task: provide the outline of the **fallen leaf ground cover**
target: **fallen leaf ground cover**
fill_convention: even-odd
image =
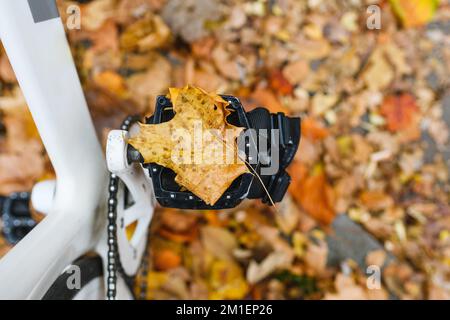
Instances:
[[[168,87],[198,86],[210,92],[238,95],[248,111],[259,105],[302,118],[302,139],[295,161],[289,170],[293,180],[288,194],[276,211],[255,201],[247,201],[237,208],[219,212],[197,212],[158,208],[151,229],[149,264],[148,282],[146,297],[150,299],[176,298],[181,299],[385,299],[389,297],[404,299],[450,299],[450,186],[449,182],[450,64],[450,6],[448,1],[424,0],[304,0],[249,1],[213,0],[96,0],[79,2],[58,0],[63,21],[68,20],[67,7],[77,4],[81,10],[81,28],[66,31],[98,135],[104,144],[108,130],[118,127],[127,114],[152,114],[157,94],[167,94]],[[0,46],[0,194],[30,190],[35,181],[53,177],[52,170],[5,53]],[[380,244],[380,249],[367,252],[363,266],[350,259],[342,259],[338,265],[328,266],[329,246],[327,238],[333,234],[333,221],[344,215],[359,225]],[[366,266],[380,266],[382,283],[374,290]],[[380,29],[368,29],[368,22],[373,20],[378,8]],[[0,237],[0,257],[10,247]]]

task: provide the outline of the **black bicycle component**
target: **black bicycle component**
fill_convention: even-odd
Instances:
[[[55,281],[43,297],[42,300],[74,300],[79,292],[92,281],[97,278],[101,278],[101,281],[103,281],[103,272],[102,259],[98,256],[85,256],[78,259],[71,264],[77,266],[80,270],[80,276],[81,276],[79,289],[73,289],[69,288],[67,284],[71,273],[67,272],[62,273]]]
[[[291,118],[286,116],[282,113],[272,114],[265,108],[257,108],[247,113],[247,116],[251,124],[251,128],[256,129],[258,141],[258,147],[261,139],[263,139],[263,144],[269,142],[266,154],[258,148],[259,164],[256,171],[262,182],[258,179],[254,178],[250,191],[247,197],[250,199],[257,199],[261,198],[263,203],[271,204],[271,200],[274,202],[280,202],[283,198],[289,186],[291,179],[286,169],[293,159],[298,149],[301,133],[301,125],[300,118]],[[277,172],[270,174],[264,174],[264,170],[270,169],[274,165],[273,160],[278,160]],[[266,159],[271,159],[268,161],[263,161]]]
[[[7,197],[0,197],[0,203],[1,213],[3,224],[3,233],[5,238],[9,243],[14,244],[18,243],[22,239],[35,227],[36,221],[32,218],[29,205],[30,199],[30,193],[26,192],[20,192],[16,193],[13,193]]]
[[[239,144],[240,148],[246,155],[247,160],[253,168],[252,173],[255,172],[260,176],[261,180],[249,173],[244,174],[237,178],[213,206],[207,204],[193,193],[182,188],[175,181],[176,172],[155,163],[145,164],[144,167],[148,168],[152,181],[156,199],[162,206],[183,209],[200,209],[204,210],[233,208],[246,198],[254,199],[259,198],[265,203],[277,202],[281,201],[286,192],[291,180],[285,169],[293,159],[298,148],[300,137],[300,118],[288,118],[283,113],[271,114],[267,109],[258,108],[246,113],[240,101],[235,97],[227,95],[220,95],[223,99],[229,102],[227,108],[232,111],[226,121],[233,125],[245,128],[242,138],[249,140],[244,144]],[[146,119],[146,124],[157,124],[169,121],[174,117],[172,102],[164,96],[158,96],[154,115]],[[143,158],[137,150],[129,145],[127,157],[129,161],[137,161],[143,163]],[[269,174],[264,173],[272,166],[275,159],[278,164],[276,171]],[[262,142],[268,145],[264,152],[258,148]],[[253,159],[251,150],[257,150],[257,160]],[[246,134],[249,129],[254,129],[255,134]]]

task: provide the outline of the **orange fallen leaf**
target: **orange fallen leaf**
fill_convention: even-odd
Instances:
[[[307,118],[302,119],[301,132],[302,130],[302,136],[306,137],[314,141],[321,140],[322,140],[327,137],[329,133],[327,128],[324,127],[318,122],[312,118],[309,117]]]
[[[125,81],[122,76],[111,70],[107,70],[96,74],[93,77],[94,82],[101,88],[105,89],[107,91],[120,97],[125,97],[127,93],[127,89],[126,86]]]
[[[375,191],[365,191],[360,194],[359,199],[361,202],[367,209],[372,210],[380,210],[385,209],[393,205],[394,202],[391,196],[381,191],[373,190]]]
[[[262,300],[263,298],[263,290],[264,290],[262,286],[257,284],[251,288],[251,296],[253,300]]]
[[[269,77],[269,84],[272,89],[273,90],[277,93],[283,95],[291,95],[293,91],[293,87],[291,83],[284,77],[283,73],[279,70],[274,70],[270,72]]]
[[[204,213],[204,219],[206,219],[207,223],[212,226],[221,227],[225,226],[228,222],[228,218],[224,216],[220,216],[220,219],[217,211],[216,211],[209,210]]]
[[[258,106],[260,106],[267,107],[270,111],[272,113],[283,112],[287,114],[289,114],[289,109],[288,109],[281,104],[278,99],[275,95],[271,90],[262,88],[259,88],[255,90],[251,96],[251,98],[255,100]]]
[[[334,190],[327,182],[324,170],[320,166],[316,166],[312,173],[308,173],[306,166],[299,162],[295,162],[291,165],[292,169],[290,171],[293,180],[290,192],[293,197],[309,215],[321,223],[327,225],[332,222],[336,214],[334,209],[335,197]]]
[[[164,271],[178,267],[181,263],[181,257],[177,253],[172,250],[168,249],[161,249],[163,250],[156,251],[153,258],[156,269],[163,271]]]
[[[420,111],[413,96],[409,94],[403,94],[397,95],[388,96],[384,101],[379,112],[386,118],[387,124],[387,128],[392,132],[397,132],[402,131],[409,132],[408,136],[412,138],[420,136],[420,130],[419,126],[420,116]]]
[[[158,230],[158,234],[162,237],[177,243],[187,243],[191,242],[197,238],[198,236],[198,228],[194,225],[192,228],[185,232],[175,232],[166,228],[162,228]]]

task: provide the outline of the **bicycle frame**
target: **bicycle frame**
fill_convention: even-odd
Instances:
[[[33,191],[33,199],[50,203],[49,211],[44,220],[40,223],[0,261],[0,299],[40,299],[66,266],[85,253],[92,250],[97,251],[104,259],[106,255],[106,240],[99,241],[105,239],[106,221],[106,214],[102,205],[106,198],[107,171],[101,146],[97,138],[67,41],[61,19],[58,14],[54,0],[0,0],[0,37],[27,102],[45,147],[56,173],[56,180],[53,199],[52,194]]]

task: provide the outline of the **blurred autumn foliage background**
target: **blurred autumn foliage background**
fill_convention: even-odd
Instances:
[[[237,95],[248,110],[261,105],[270,109],[302,117],[302,141],[295,161],[289,170],[293,180],[288,194],[276,211],[255,201],[248,201],[236,209],[217,212],[187,212],[159,208],[152,224],[149,251],[149,272],[146,278],[146,297],[150,299],[245,299],[450,299],[449,125],[450,119],[450,4],[445,0],[275,0],[108,0],[74,1],[57,0],[63,21],[70,19],[67,8],[76,4],[81,10],[81,28],[66,31],[98,134],[104,144],[108,130],[117,127],[127,114],[152,114],[156,95],[166,93],[169,86],[181,87],[188,83],[215,92]],[[6,195],[14,191],[29,191],[36,181],[53,177],[52,170],[6,55],[0,45],[0,193]],[[381,267],[381,288],[368,287],[366,268],[372,264]],[[373,3],[380,9],[381,29],[370,30],[366,23],[374,13],[366,10]],[[11,247],[0,238],[0,256]]]

